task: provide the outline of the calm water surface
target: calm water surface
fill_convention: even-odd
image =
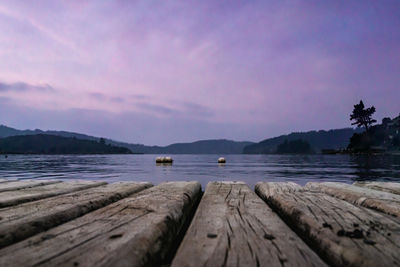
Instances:
[[[219,180],[229,180],[244,181],[253,187],[257,181],[291,181],[303,185],[310,181],[332,181],[350,183],[367,180],[394,181],[400,181],[400,156],[361,156],[339,155],[309,155],[305,156],[293,155],[226,155],[227,165],[217,165],[218,155],[173,155],[174,161],[173,166],[155,166],[155,155],[10,155],[7,158],[0,156],[0,178],[15,179],[55,179],[70,180],[74,179],[97,180],[103,180],[108,182],[125,181],[149,181],[155,184],[166,181],[181,180],[198,180],[204,188],[208,181]]]

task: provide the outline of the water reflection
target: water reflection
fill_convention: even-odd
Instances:
[[[9,158],[0,157],[0,178],[17,179],[74,179],[103,180],[111,182],[120,181],[149,181],[155,184],[165,181],[180,180],[196,180],[201,182],[204,187],[210,180],[236,180],[245,181],[251,186],[260,181],[292,181],[303,185],[310,181],[335,181],[349,183],[356,181],[373,180],[400,181],[400,156],[379,156],[324,155],[221,155],[226,158],[227,164],[221,166],[217,162],[219,155],[174,155],[174,165],[156,166],[155,161],[155,155],[57,155],[53,156],[35,155],[9,155]]]
[[[400,180],[400,156],[378,155],[372,156],[362,155],[351,157],[351,161],[354,165],[355,171],[354,175],[358,176],[355,180],[359,181],[372,180],[393,181]]]

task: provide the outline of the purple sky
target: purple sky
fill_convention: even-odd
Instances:
[[[259,141],[265,138],[296,131],[350,127],[349,116],[355,103],[362,99],[367,106],[373,105],[377,108],[376,119],[398,116],[400,108],[400,1],[186,1],[53,1],[30,1],[0,0],[0,124],[18,128],[36,128],[73,131],[137,143],[166,145],[170,143],[213,138]]]

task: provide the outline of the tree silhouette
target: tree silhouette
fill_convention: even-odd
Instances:
[[[277,147],[276,153],[281,154],[306,154],[311,153],[313,152],[311,146],[308,142],[301,139],[300,139],[289,141],[287,139]]]
[[[363,101],[360,101],[360,103],[355,105],[352,113],[350,116],[350,120],[354,120],[356,121],[352,123],[352,125],[356,125],[359,127],[364,126],[367,132],[369,131],[369,126],[376,122],[376,120],[372,119],[372,115],[376,110],[374,106],[373,106],[369,108],[365,108]]]

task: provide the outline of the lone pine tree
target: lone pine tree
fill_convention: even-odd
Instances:
[[[372,115],[376,110],[374,106],[367,108],[365,108],[363,101],[360,101],[360,103],[355,105],[352,113],[350,116],[350,121],[354,120],[355,121],[351,124],[353,125],[357,125],[359,127],[365,127],[366,131],[368,132],[371,125],[377,121],[374,119],[372,119]]]

